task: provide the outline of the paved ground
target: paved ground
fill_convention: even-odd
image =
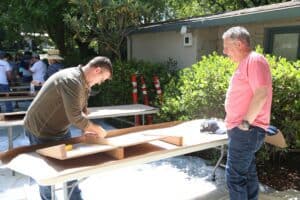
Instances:
[[[117,200],[121,199],[130,200],[210,200],[225,200],[229,199],[224,180],[224,170],[221,168],[217,170],[217,182],[210,181],[210,176],[212,167],[206,165],[204,160],[196,157],[184,156],[177,157],[140,165],[137,165],[100,174],[93,175],[85,180],[80,182],[79,186],[82,191],[82,195],[85,200]],[[39,200],[38,189],[37,185],[27,177],[18,173],[14,176],[11,175],[11,171],[5,168],[0,170],[0,200]],[[300,200],[300,191],[295,191],[277,192],[265,186],[261,186],[261,191],[260,200]],[[22,127],[16,127],[14,130],[14,145],[19,146],[28,144],[27,138],[23,134]],[[6,129],[0,129],[0,151],[7,150],[7,144]],[[72,135],[76,136],[80,133],[78,129],[72,128]],[[98,123],[102,123],[107,130],[113,128],[97,120]],[[62,199],[62,193],[58,192],[57,196],[59,200]],[[30,162],[27,166],[30,167]]]

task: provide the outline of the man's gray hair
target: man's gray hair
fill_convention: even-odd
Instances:
[[[248,45],[249,47],[250,45],[250,34],[246,28],[240,26],[236,26],[236,27],[229,28],[226,32],[223,33],[222,39],[224,40],[225,38],[229,38],[233,40],[238,40],[246,42]]]

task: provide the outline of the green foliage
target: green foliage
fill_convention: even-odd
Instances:
[[[156,97],[157,97],[153,82],[153,76],[158,75],[162,89],[168,83],[172,76],[174,66],[171,62],[163,63],[157,63],[155,64],[147,62],[139,61],[132,60],[127,62],[117,61],[113,64],[113,79],[110,81],[104,83],[100,86],[96,86],[92,89],[100,93],[95,96],[90,98],[89,105],[92,106],[115,105],[128,104],[132,104],[132,91],[133,87],[131,83],[131,74],[137,74],[138,89],[139,103],[143,104],[143,96],[141,90],[140,76],[143,75],[146,83],[147,91],[148,89],[149,100],[151,105],[156,104]]]
[[[141,24],[141,16],[148,12],[148,7],[149,3],[144,4],[140,1],[128,0],[120,1],[116,0],[108,1],[92,1],[72,0],[71,2],[74,7],[70,12],[64,15],[66,21],[71,29],[75,32],[74,36],[82,42],[90,42],[96,39],[99,43],[100,52],[106,51],[110,51],[117,59],[121,59],[122,51],[122,46],[128,34],[128,28],[134,26]]]
[[[163,121],[176,120],[181,119],[181,120],[198,118],[213,117],[224,118],[224,102],[226,90],[228,86],[229,79],[232,74],[234,64],[227,58],[214,53],[211,55],[202,57],[201,61],[188,68],[179,71],[178,76],[172,79],[165,89],[163,105],[161,109],[160,116]]]
[[[202,57],[201,61],[193,65],[178,72],[178,76],[174,77],[165,88],[164,99],[163,105],[159,116],[162,121],[179,120],[214,117],[219,118],[224,118],[225,114],[224,108],[225,94],[228,86],[229,80],[233,72],[234,64],[227,58],[214,54]],[[299,60],[294,63],[283,58],[267,55],[266,57],[270,65],[273,79],[273,91],[272,114],[271,123],[281,129],[284,134],[288,144],[292,148],[299,148],[300,140],[300,81]],[[258,47],[257,51],[262,53],[262,49]]]
[[[270,65],[272,71],[273,81],[273,93],[272,112],[272,116],[271,123],[275,125],[280,128],[283,132],[291,148],[295,147],[299,148],[300,138],[300,76],[299,61],[293,62],[289,61],[284,58],[267,55],[267,58]]]

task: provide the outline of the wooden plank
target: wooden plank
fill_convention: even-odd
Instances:
[[[66,155],[65,144],[62,144],[58,145],[50,147],[39,149],[35,151],[40,154],[48,157],[52,157],[57,159],[61,159],[62,160],[66,158]]]
[[[121,160],[124,156],[123,150],[115,151],[111,151],[113,150],[124,147],[132,146],[164,138],[167,136],[148,135],[144,135],[140,133],[132,133],[134,134],[129,134],[118,136],[113,137],[106,139],[88,136],[85,137],[85,141],[88,143],[81,143],[73,144],[72,150],[66,151],[66,145],[64,144],[57,145],[45,148],[39,149],[36,152],[44,156],[51,157],[56,159],[63,160],[84,156],[97,153],[105,152],[114,157]]]
[[[285,139],[281,131],[279,129],[279,131],[276,135],[270,136],[266,134],[265,141],[265,142],[278,147],[282,148],[286,148],[287,146]]]
[[[61,160],[64,160],[73,158],[80,157],[88,155],[107,151],[112,150],[118,148],[108,145],[91,144],[81,143],[77,143],[79,144],[75,144],[71,145],[73,146],[72,150],[66,150],[66,146],[65,144],[57,145],[49,147],[36,150],[36,152],[44,156],[45,156]]]
[[[124,148],[119,148],[109,151],[103,152],[106,154],[118,160],[123,159],[124,159],[125,155]]]
[[[107,137],[109,138],[110,137],[127,134],[130,133],[143,131],[148,130],[152,130],[159,129],[163,128],[170,127],[183,123],[182,121],[173,121],[171,122],[167,122],[155,124],[150,125],[146,125],[138,126],[127,128],[119,129],[108,131]]]
[[[182,146],[183,144],[183,137],[181,136],[167,136],[167,137],[160,139],[163,141],[168,143],[173,144],[177,146]]]
[[[166,137],[167,136],[155,135],[145,135],[141,133],[131,133],[133,134],[129,134],[112,137],[107,139],[108,144],[115,146],[122,147],[126,147],[140,144],[150,142],[155,140],[159,140]]]
[[[43,144],[27,146],[23,146],[12,149],[5,152],[0,152],[0,159],[4,164],[7,163],[20,154],[33,152],[39,149],[56,145],[61,144],[70,144],[83,143],[87,140],[85,136],[81,136],[62,141],[52,142],[47,144]],[[115,136],[127,134],[140,131],[154,129],[152,130],[168,127],[174,126],[174,125],[182,123],[183,122],[177,121],[173,122],[168,122],[150,125],[146,125],[128,128],[113,130],[107,132],[107,138],[109,138]]]

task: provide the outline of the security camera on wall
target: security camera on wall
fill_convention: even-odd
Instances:
[[[180,34],[183,35],[187,33],[187,26],[184,25],[181,27]]]

